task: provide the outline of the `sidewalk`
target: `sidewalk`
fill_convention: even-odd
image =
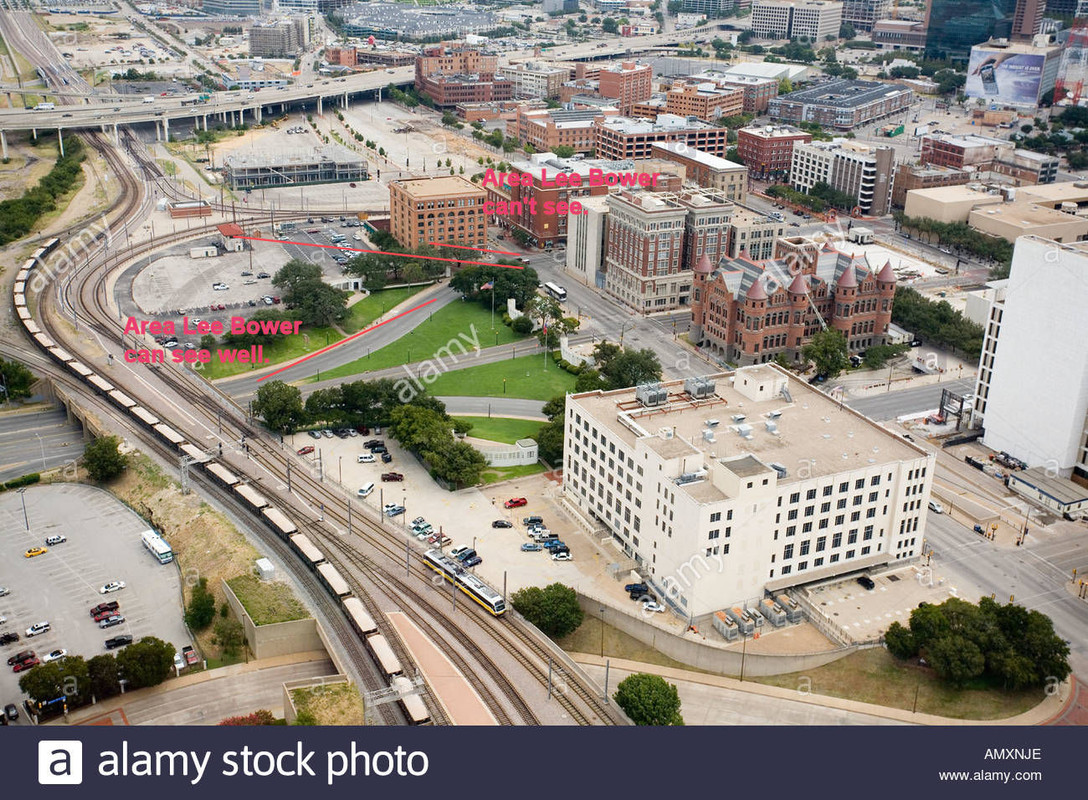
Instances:
[[[178,678],[170,678],[157,686],[127,692],[70,712],[66,721],[63,717],[52,720],[43,724],[60,726],[82,724],[92,719],[119,711],[125,704],[137,699],[145,699],[157,695],[165,694],[177,689],[281,666],[328,660],[328,654],[323,651],[307,651],[222,667],[215,669],[185,674]]]
[[[611,658],[607,660],[613,668],[631,672],[643,672],[658,675],[668,680],[697,683],[709,686],[799,702],[890,719],[911,724],[953,726],[1016,726],[1044,724],[1063,715],[1070,701],[1076,696],[1075,687],[1068,681],[1064,682],[1058,695],[1049,696],[1037,706],[1017,716],[1001,720],[968,720],[949,718],[897,709],[824,695],[808,694],[788,689],[697,672],[670,668],[622,659]],[[570,653],[571,658],[581,664],[605,667],[606,659],[594,654]]]

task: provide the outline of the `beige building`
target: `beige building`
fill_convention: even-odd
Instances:
[[[789,39],[805,37],[815,42],[822,42],[830,38],[838,38],[843,16],[843,3],[824,0],[756,0],[752,3],[751,30],[758,38]]]
[[[906,193],[905,212],[907,217],[926,218],[945,223],[966,222],[972,210],[979,206],[1000,204],[1004,202],[1002,194],[983,191],[965,186],[950,186],[930,189],[913,190]]]
[[[487,221],[484,211],[486,191],[461,176],[401,180],[390,183],[391,233],[403,246],[414,249],[431,242],[457,244],[474,247],[486,247]]]
[[[692,148],[681,142],[657,142],[652,145],[651,152],[656,157],[667,160],[683,167],[685,171],[684,177],[704,188],[716,190],[733,202],[743,203],[746,199],[748,171],[744,165]]]
[[[513,95],[518,98],[539,99],[558,98],[561,85],[570,79],[571,71],[569,67],[538,63],[529,62],[499,67],[496,74],[507,79],[513,84]]]
[[[979,231],[1013,242],[1020,236],[1030,234],[1061,243],[1072,243],[1088,239],[1088,218],[1056,210],[1025,201],[1017,201],[998,205],[990,205],[972,210],[967,221],[969,226]]]

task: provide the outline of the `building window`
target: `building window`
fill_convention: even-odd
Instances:
[[[790,573],[792,569],[790,565],[786,565],[782,567],[782,575],[786,575]]]
[[[709,532],[708,539],[713,540],[719,538],[720,530],[718,529],[714,529]]]
[[[721,512],[715,512],[710,515],[710,522],[716,522],[720,521],[721,517]]]
[[[789,544],[784,547],[783,556],[784,560],[787,560],[793,557],[794,549],[793,544]]]

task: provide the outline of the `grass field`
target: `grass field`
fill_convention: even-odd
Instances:
[[[522,438],[533,438],[544,421],[497,417],[459,416],[456,418],[473,423],[473,428],[469,431],[468,436],[494,441],[511,444]]]
[[[373,370],[377,370],[432,359],[439,350],[443,350],[455,339],[466,354],[472,354],[474,342],[483,348],[515,342],[520,338],[496,316],[496,328],[492,329],[490,312],[475,304],[454,302],[432,313],[425,309],[416,312],[418,322],[413,330],[393,343],[374,351],[367,356],[348,363],[322,374],[322,379],[350,376]],[[462,351],[455,345],[451,351],[457,358],[462,358]],[[366,348],[366,337],[361,337],[355,347]]]
[[[488,468],[482,473],[481,480],[482,484],[491,484],[507,480],[520,478],[544,472],[546,468],[544,464],[539,462],[529,465],[522,465],[506,468]]]
[[[478,366],[446,372],[428,386],[429,393],[438,396],[504,396],[545,401],[572,391],[577,377],[561,369],[549,358],[545,371],[543,354],[516,358]]]
[[[804,677],[811,681],[810,692],[906,710],[916,709],[920,712],[953,718],[985,720],[1006,718],[1025,712],[1043,700],[1045,695],[1039,687],[1020,691],[1004,691],[999,688],[985,687],[956,690],[943,683],[932,670],[912,663],[899,661],[881,647],[857,652],[830,664],[806,671]],[[751,679],[760,683],[796,689],[802,676],[794,674]]]
[[[244,363],[221,363],[213,351],[211,363],[205,364],[202,373],[207,380],[214,380],[246,372],[257,368],[290,361],[323,348],[328,344],[332,344],[343,338],[337,331],[331,328],[303,328],[299,336],[287,336],[270,346],[264,348],[263,355],[270,363],[262,365],[256,365]]]
[[[295,596],[289,585],[285,583],[260,581],[254,574],[246,574],[227,580],[228,584],[256,625],[266,625],[307,618],[307,611]]]
[[[425,286],[414,286],[403,288],[388,289],[378,292],[373,292],[367,297],[354,304],[348,309],[349,315],[340,325],[347,333],[351,334],[363,329],[374,321],[386,311],[428,287]]]
[[[364,704],[357,688],[350,683],[342,683],[290,690],[292,700],[299,716],[309,724],[322,725],[356,726],[363,725],[365,720]]]

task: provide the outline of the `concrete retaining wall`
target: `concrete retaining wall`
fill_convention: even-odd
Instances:
[[[293,725],[297,717],[297,711],[291,696],[291,690],[299,688],[311,688],[315,686],[331,685],[350,682],[347,676],[342,674],[327,676],[319,676],[289,681],[282,683],[284,716],[287,725]]]
[[[243,625],[245,639],[257,659],[273,657],[292,653],[325,650],[331,652],[315,619],[311,618],[267,625],[257,626],[248,614],[240,601],[226,582],[222,580],[222,586],[230,606]]]
[[[619,609],[609,603],[579,593],[579,602],[586,615],[603,620],[609,625],[679,662],[717,674],[740,675],[742,659],[746,676],[764,676],[784,674],[811,669],[833,662],[857,650],[857,646],[843,647],[830,651],[803,654],[773,655],[747,652],[743,653],[741,648],[726,649],[724,640],[717,646],[701,639],[680,636]],[[716,632],[707,636],[719,636]]]

